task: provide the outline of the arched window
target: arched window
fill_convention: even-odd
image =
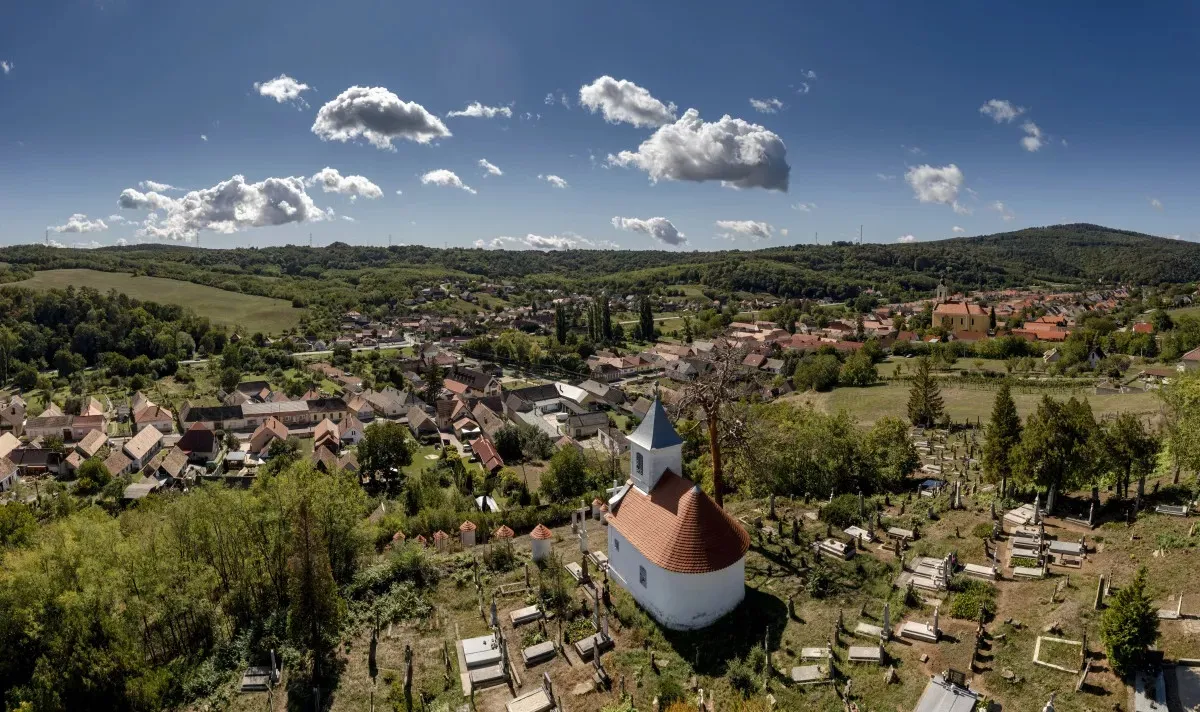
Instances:
[[[643,456],[640,452],[635,454],[635,472],[639,475],[643,474]]]

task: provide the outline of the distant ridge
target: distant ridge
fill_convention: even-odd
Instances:
[[[381,304],[405,297],[414,285],[447,279],[514,280],[535,286],[566,287],[582,291],[643,292],[670,285],[700,285],[706,293],[755,292],[790,298],[850,299],[871,287],[892,298],[931,293],[944,274],[954,289],[976,290],[1044,284],[1087,285],[1182,283],[1200,279],[1200,244],[1082,223],[1030,228],[998,234],[909,243],[877,244],[790,245],[751,250],[698,251],[624,250],[517,251],[458,248],[355,246],[337,241],[325,247],[292,246],[220,250],[158,244],[79,250],[29,245],[0,248],[0,259],[17,272],[55,268],[81,268],[134,272],[186,280],[237,291],[296,300],[335,299],[343,303]]]

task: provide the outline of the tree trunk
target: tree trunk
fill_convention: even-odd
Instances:
[[[723,493],[724,489],[718,428],[718,420],[716,410],[707,413],[711,456],[713,463],[713,482],[714,500],[719,507],[723,508]]]

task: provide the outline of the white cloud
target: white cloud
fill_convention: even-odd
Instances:
[[[460,189],[475,195],[477,191],[463,183],[461,179],[453,172],[446,169],[438,169],[429,172],[421,176],[421,183],[427,185],[435,185],[445,187],[452,187]]]
[[[1013,104],[1009,100],[991,99],[984,103],[979,109],[980,113],[990,117],[997,123],[1007,122],[1011,122],[1026,111],[1025,107],[1020,107]]]
[[[202,141],[206,142],[209,140],[208,139],[207,135],[203,134],[201,134],[200,137]]]
[[[777,98],[761,99],[750,98],[749,101],[752,107],[757,111],[761,113],[773,114],[784,108],[784,103]]]
[[[168,191],[181,190],[180,188],[167,184],[149,180],[139,181],[139,187],[145,190],[162,193]]]
[[[0,71],[2,71],[4,75],[10,74],[15,65],[10,62],[6,60],[4,61],[0,61]]]
[[[554,105],[556,102],[556,96],[551,92],[547,93],[544,99],[544,105]]]
[[[773,236],[775,228],[766,222],[746,220],[719,220],[714,224],[725,232],[720,235],[730,240],[745,236],[755,242],[761,239],[769,239]]]
[[[1152,207],[1158,210],[1163,210],[1163,203],[1159,199],[1155,198],[1150,198],[1149,202]]]
[[[955,233],[964,233],[965,229],[959,226],[956,225],[952,227],[952,232]]]
[[[963,173],[954,163],[943,167],[934,167],[927,164],[909,168],[905,175],[905,180],[912,188],[916,199],[924,203],[933,203],[950,205],[958,214],[970,214],[970,209],[958,203],[957,198],[964,181]]]
[[[796,93],[801,94],[806,94],[810,92],[810,87],[809,83],[805,82],[800,82],[796,88]]]
[[[786,228],[781,228],[779,231],[781,235],[782,236],[786,237],[790,231]]]
[[[307,102],[302,98],[302,93],[311,89],[308,85],[300,82],[282,73],[279,77],[265,82],[255,82],[253,87],[262,96],[274,99],[278,103],[292,103],[299,109],[308,107]]]
[[[107,221],[111,223],[120,224],[124,223],[129,221],[125,217],[119,214],[113,214],[107,217]]]
[[[233,233],[245,228],[260,227],[325,220],[333,214],[317,208],[305,189],[305,180],[300,177],[271,177],[256,183],[247,183],[242,175],[237,175],[210,188],[190,191],[178,199],[152,192],[143,193],[131,188],[123,190],[118,199],[120,208],[152,211],[135,234],[140,237],[192,241],[201,231],[208,230],[223,233]]]
[[[506,106],[492,107],[483,105],[479,102],[473,102],[461,111],[452,111],[447,113],[447,117],[493,118],[497,116],[502,116],[510,119],[512,115],[511,107]]]
[[[688,109],[678,121],[662,126],[635,151],[624,151],[607,157],[610,165],[635,166],[647,172],[652,182],[664,179],[699,182],[716,180],[729,187],[744,188],[756,187],[787,192],[790,169],[786,159],[786,146],[779,136],[761,126],[725,115],[718,121],[705,123],[695,109]]]
[[[910,234],[906,234],[901,236],[897,238],[897,242],[902,243],[913,243],[917,241],[917,239],[914,235]]]
[[[550,174],[542,175],[544,174],[539,174],[537,179],[543,180],[555,187],[561,189],[565,189],[569,187],[568,182],[564,179],[556,175]]]
[[[918,146],[908,146],[901,143],[901,148],[915,156],[925,155],[925,151]]]
[[[613,217],[611,221],[614,227],[618,229],[646,234],[664,244],[678,246],[687,242],[686,236],[675,227],[671,221],[664,217],[654,217],[647,219]]]
[[[396,195],[403,195],[403,191],[401,189],[397,189],[395,192]]]
[[[817,79],[817,75],[815,71],[802,69],[800,72],[801,76],[807,79],[813,80]]]
[[[881,173],[876,173],[876,177],[881,181],[887,182],[894,181],[897,176],[895,175],[886,174],[879,172]]]
[[[481,158],[478,162],[479,166],[484,169],[484,177],[491,176],[502,176],[503,174],[500,168],[486,160]]]
[[[56,233],[86,233],[103,231],[109,228],[102,219],[89,220],[86,215],[77,213],[70,216],[65,224],[57,226],[51,226],[49,229]]]
[[[345,221],[353,223],[356,222],[356,219],[350,216],[346,215],[341,215],[340,218]]]
[[[800,202],[792,205],[791,207],[796,210],[804,212],[811,212],[817,208],[817,205],[814,203],[806,203]]]
[[[357,175],[342,176],[337,169],[326,167],[305,181],[308,186],[320,185],[325,193],[337,193],[350,196],[352,201],[359,196],[370,199],[377,199],[383,197],[383,192],[381,188],[365,177]]]
[[[1027,134],[1020,142],[1026,150],[1030,152],[1035,152],[1041,148],[1044,144],[1043,134],[1040,128],[1032,121],[1028,121],[1023,124],[1022,128]]]
[[[651,95],[649,91],[628,80],[617,80],[605,74],[579,89],[579,104],[593,112],[601,111],[606,121],[613,123],[625,122],[639,128],[649,128],[662,126],[676,120],[676,107],[674,103],[665,104]]]
[[[320,108],[311,131],[325,141],[333,140],[345,142],[363,138],[379,149],[394,150],[393,139],[403,139],[425,144],[435,139],[448,137],[452,135],[440,119],[415,102],[406,102],[385,88],[352,86]]]
[[[1014,219],[1015,215],[1007,205],[1001,201],[998,200],[993,202],[990,206],[991,209],[999,213],[1002,219],[1007,222]]]
[[[585,249],[614,249],[620,246],[610,241],[593,241],[572,233],[566,233],[559,235],[542,236],[531,233],[522,238],[506,236],[497,237],[487,242],[479,239],[474,243],[476,247],[485,247],[493,249],[527,249],[550,250]]]
[[[113,243],[117,246],[126,246],[129,244],[127,239],[123,238],[119,238]]]

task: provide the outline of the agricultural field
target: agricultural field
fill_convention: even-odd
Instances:
[[[44,290],[64,289],[69,286],[94,288],[103,292],[114,290],[140,300],[176,304],[187,307],[216,323],[232,327],[240,326],[245,333],[262,332],[268,334],[276,334],[297,326],[306,310],[293,308],[290,302],[284,300],[238,293],[178,280],[85,269],[57,269],[36,272],[33,278],[13,283],[12,285]]]
[[[821,393],[809,392],[786,396],[784,400],[807,402],[825,412],[848,411],[860,421],[868,425],[885,416],[904,416],[911,386],[904,382],[886,382],[863,388],[847,387]],[[981,387],[957,386],[953,383],[941,382],[941,390],[946,412],[953,420],[961,421],[965,419],[987,421],[990,417],[995,391]],[[1122,412],[1152,414],[1160,412],[1161,402],[1154,392],[1135,391],[1130,393],[1094,395],[1082,389],[1075,397],[1086,397],[1097,419]],[[1014,388],[1012,395],[1020,415],[1024,418],[1034,411],[1043,394],[1040,390]],[[1064,400],[1070,397],[1069,393],[1047,390],[1053,397]]]

